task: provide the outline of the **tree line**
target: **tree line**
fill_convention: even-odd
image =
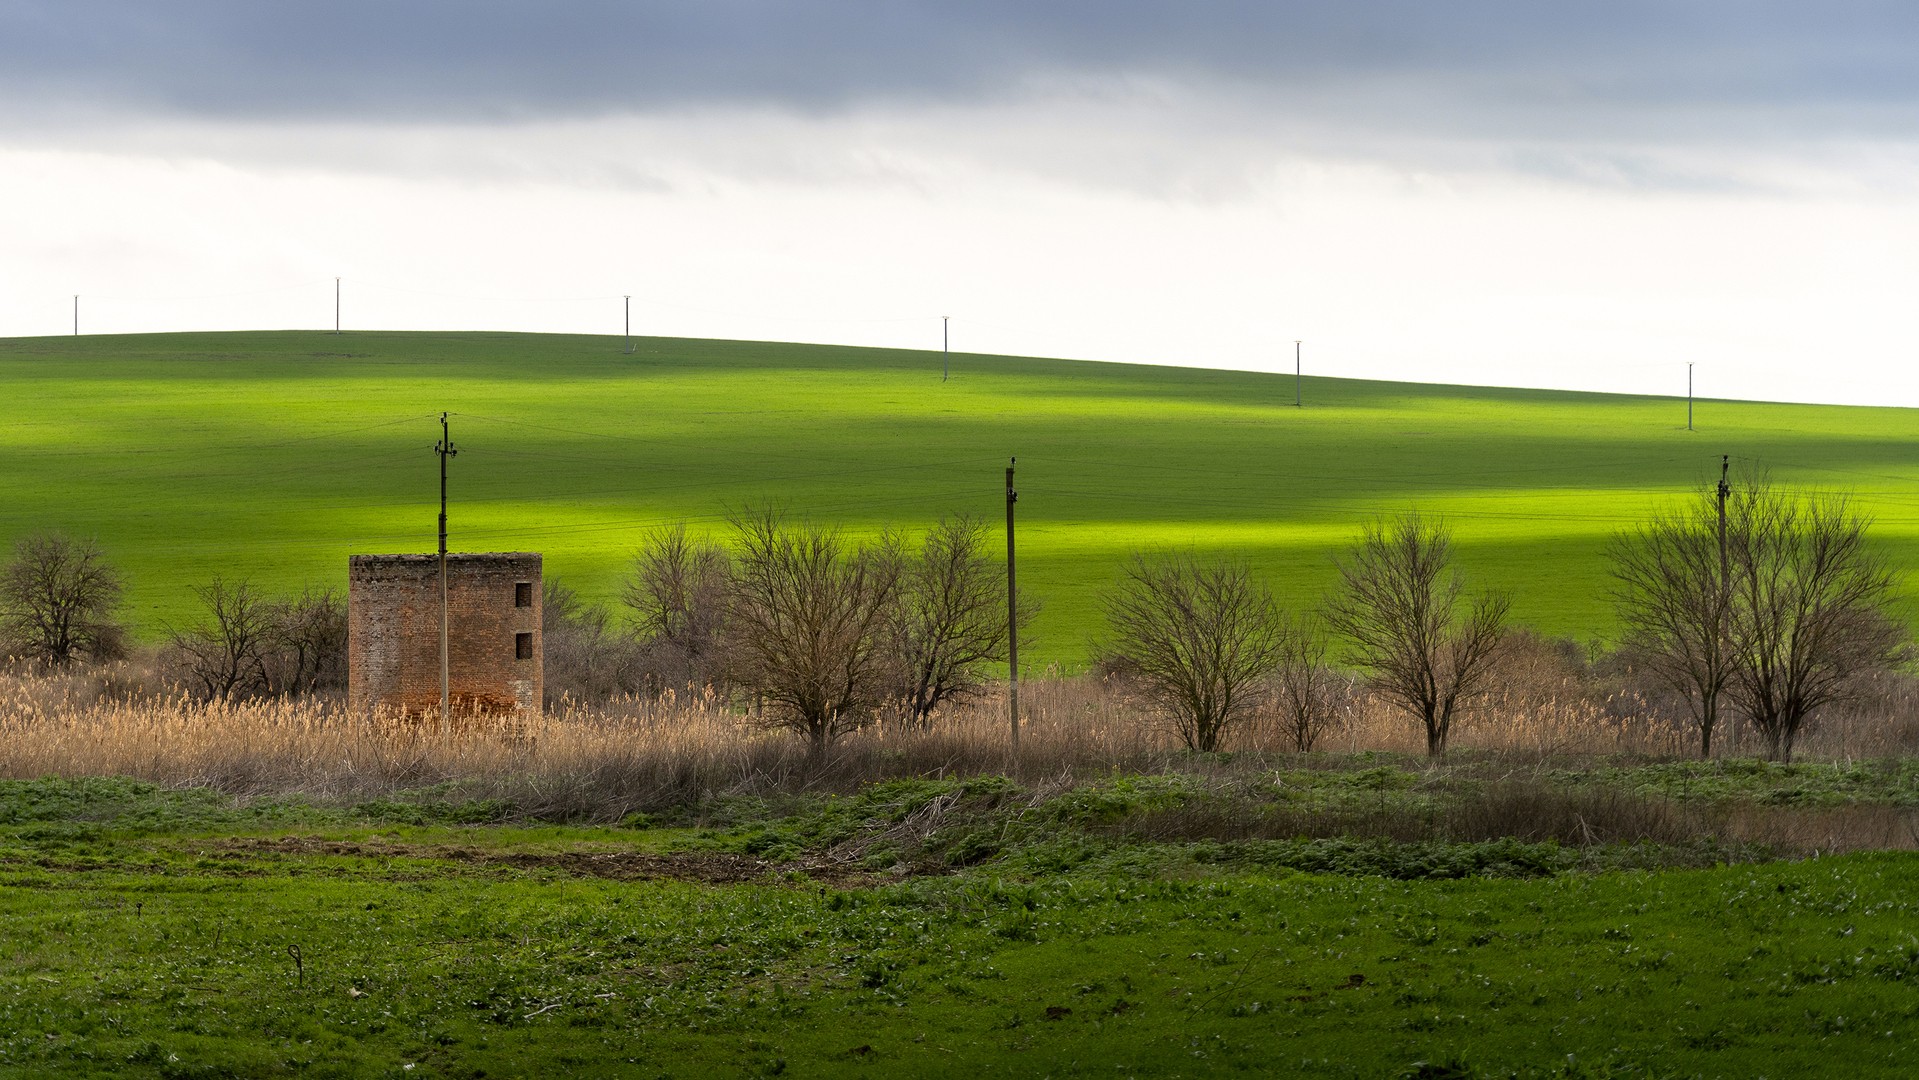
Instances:
[[[946,517],[917,537],[893,530],[860,542],[836,529],[767,508],[734,513],[723,541],[693,536],[682,526],[656,530],[640,544],[619,591],[625,621],[549,577],[543,601],[549,690],[585,696],[695,686],[726,696],[760,723],[794,732],[819,748],[872,723],[927,729],[943,707],[981,694],[1035,609],[1023,596],[1009,621],[1004,565],[989,554],[989,529],[969,516]],[[1398,709],[1423,731],[1429,755],[1443,755],[1457,722],[1492,692],[1498,653],[1508,634],[1509,594],[1466,590],[1444,522],[1410,511],[1367,523],[1337,562],[1336,586],[1315,605],[1289,611],[1243,561],[1179,551],[1136,552],[1100,600],[1107,627],[1094,644],[1097,663],[1195,752],[1218,751],[1256,716],[1276,726],[1297,750],[1310,749],[1364,691]],[[1818,712],[1857,694],[1870,678],[1910,659],[1907,628],[1890,614],[1898,577],[1867,541],[1868,521],[1841,495],[1791,491],[1758,477],[1699,493],[1616,535],[1607,549],[1621,636],[1614,655],[1683,700],[1704,757],[1728,713],[1745,718],[1782,760]],[[334,690],[345,682],[346,611],[336,592],[310,588],[294,596],[269,596],[245,581],[214,580],[196,589],[203,616],[168,632],[162,655],[180,680],[210,698]],[[10,655],[53,668],[125,655],[129,636],[117,617],[121,580],[93,542],[40,533],[22,539],[0,576],[0,638]]]
[[[607,609],[584,604],[557,582],[548,583],[544,611],[548,674],[592,691],[708,686],[751,706],[750,714],[767,726],[789,729],[822,748],[847,732],[881,721],[924,730],[941,707],[979,695],[1007,654],[1012,631],[1030,621],[1034,608],[1023,600],[1009,622],[1005,568],[990,556],[988,527],[970,516],[948,516],[917,537],[893,530],[861,543],[832,528],[764,507],[731,516],[727,543],[691,536],[682,525],[654,531],[639,547],[620,592],[634,632],[622,635]]]
[[[266,695],[302,694],[344,687],[346,679],[347,612],[344,600],[333,590],[310,587],[293,596],[269,595],[246,581],[217,577],[193,589],[203,611],[192,623],[166,627],[160,663],[178,682],[208,698],[229,699]],[[0,654],[15,661],[52,669],[123,659],[130,653],[130,636],[119,616],[124,581],[94,541],[51,531],[22,537],[0,574]]]

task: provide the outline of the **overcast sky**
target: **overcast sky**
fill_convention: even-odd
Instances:
[[[336,275],[347,327],[619,331],[626,294],[639,332],[938,348],[941,315],[951,315],[955,349],[1287,370],[1301,338],[1309,372],[1680,394],[1692,361],[1702,395],[1919,405],[1914,351],[1919,244],[1919,6],[1908,3],[1158,2],[417,2],[0,2],[0,335],[71,333],[75,293],[83,332],[331,326]]]

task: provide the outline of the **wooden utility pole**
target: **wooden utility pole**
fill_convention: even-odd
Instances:
[[[1729,455],[1722,455],[1722,476],[1716,488],[1718,524],[1718,539],[1720,567],[1720,587],[1723,593],[1729,589],[1730,581],[1727,536],[1726,503],[1731,491],[1727,476],[1729,469]]]
[[[73,295],[73,336],[79,336],[79,294]]]
[[[447,551],[447,460],[458,452],[451,442],[448,427],[448,413],[442,412],[442,438],[435,450],[440,459],[440,506],[438,522],[439,626],[440,679],[440,719],[442,731],[450,731],[449,633]]]
[[[1729,469],[1729,455],[1722,455],[1722,475],[1716,489],[1718,522],[1717,529],[1720,570],[1716,600],[1715,629],[1720,663],[1724,664],[1730,649],[1730,631],[1731,585],[1729,567],[1726,506],[1731,490],[1727,476]],[[1735,721],[1732,725],[1732,750],[1736,755],[1738,726]]]
[[[623,299],[625,304],[625,353],[630,355],[633,351],[630,322],[630,295],[625,295]]]
[[[334,333],[337,337],[341,331],[341,278],[336,275],[335,282],[336,287],[335,306],[335,328]]]
[[[1007,599],[1009,669],[1009,707],[1010,743],[1012,752],[1016,757],[1019,747],[1020,717],[1018,702],[1019,669],[1017,651],[1017,641],[1019,629],[1015,569],[1015,516],[1014,509],[1017,497],[1014,481],[1016,458],[1010,458],[1005,474],[1006,484],[1006,525],[1008,590]]]

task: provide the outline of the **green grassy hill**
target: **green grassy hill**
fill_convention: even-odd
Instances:
[[[1098,627],[1097,596],[1133,548],[1184,545],[1245,555],[1295,604],[1312,603],[1332,580],[1331,557],[1368,517],[1416,506],[1453,524],[1463,564],[1477,582],[1513,589],[1515,617],[1550,634],[1602,638],[1611,627],[1601,550],[1609,535],[1694,485],[1716,479],[1719,454],[1766,467],[1780,480],[1851,490],[1878,521],[1875,533],[1902,566],[1919,566],[1919,476],[1908,410],[1702,401],[1690,433],[1682,400],[1307,378],[1299,409],[1290,376],[959,354],[945,383],[936,353],[699,340],[641,339],[627,356],[619,338],[504,334],[282,332],[0,339],[0,393],[10,405],[0,432],[0,541],[46,526],[96,536],[129,578],[131,615],[145,636],[192,612],[191,587],[220,572],[275,587],[343,583],[349,553],[433,550],[440,411],[454,413],[451,530],[454,550],[542,550],[552,573],[589,596],[611,597],[632,549],[650,526],[679,521],[718,530],[728,508],[769,502],[862,532],[965,510],[999,523],[1007,457],[1019,457],[1020,582],[1047,605],[1024,657],[1076,665]]]

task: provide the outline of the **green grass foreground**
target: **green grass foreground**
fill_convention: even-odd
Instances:
[[[192,586],[221,573],[284,589],[312,581],[342,587],[350,553],[434,549],[440,411],[454,412],[451,533],[455,550],[542,550],[551,571],[589,597],[607,598],[645,529],[668,521],[718,529],[728,509],[771,502],[863,534],[968,511],[998,527],[1008,456],[1018,456],[1021,585],[1045,604],[1024,659],[1078,665],[1098,627],[1097,596],[1137,547],[1186,546],[1248,557],[1292,603],[1311,604],[1333,580],[1331,558],[1368,518],[1416,506],[1453,524],[1463,564],[1480,583],[1513,589],[1515,619],[1557,636],[1603,638],[1611,624],[1601,552],[1609,536],[1683,491],[1716,479],[1719,455],[1769,468],[1779,480],[1854,490],[1896,561],[1919,565],[1918,465],[1910,451],[1910,410],[1703,401],[1689,433],[1683,400],[1307,378],[1298,409],[1291,376],[959,354],[945,383],[937,353],[643,337],[629,356],[617,338],[502,334],[275,332],[0,340],[0,394],[10,405],[0,436],[0,542],[46,526],[96,536],[128,576],[135,628],[149,639],[193,612]]]
[[[1335,839],[1287,849],[1129,839],[1098,826],[1164,808],[1178,778],[1120,778],[1040,799],[994,779],[898,782],[856,796],[664,826],[460,825],[500,817],[501,807],[416,799],[332,809],[101,780],[0,783],[0,1076],[1205,1076],[1907,1076],[1919,1028],[1919,857],[1897,853],[1730,865],[1687,852],[1570,853],[1552,844],[1359,844]],[[882,870],[910,852],[848,842],[968,804],[951,838],[921,837],[947,864],[905,876]],[[1340,800],[1411,792],[1415,774],[1376,769],[1284,783]],[[1000,844],[979,849],[978,826],[998,821]],[[1896,797],[1907,781],[1888,775],[1871,798]],[[1021,834],[1003,825],[1037,814],[1044,826]],[[1655,869],[1568,870],[1638,863]]]

